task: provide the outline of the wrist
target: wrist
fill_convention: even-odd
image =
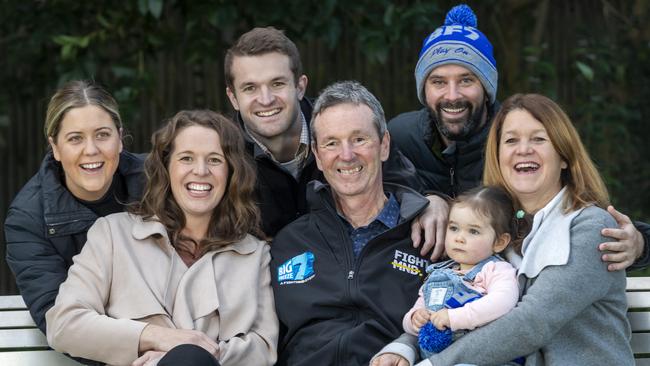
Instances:
[[[138,351],[141,353],[154,349],[154,343],[155,337],[154,335],[156,326],[151,324],[147,324],[143,329],[140,335],[139,342]]]
[[[447,202],[449,202],[453,199],[450,196],[442,192],[434,190],[424,190],[422,193],[423,196],[428,197],[432,196],[441,198]]]
[[[636,238],[636,242],[641,244],[641,247],[637,254],[635,258],[635,260],[646,257],[648,249],[648,245],[645,241],[645,237],[637,230],[635,230]]]

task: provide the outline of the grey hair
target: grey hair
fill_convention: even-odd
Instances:
[[[380,140],[382,140],[387,128],[385,116],[382,106],[376,97],[357,81],[340,81],[326,87],[321,92],[314,104],[310,126],[312,142],[316,141],[314,124],[316,117],[328,108],[342,104],[366,105],[373,112],[373,122],[377,130]]]

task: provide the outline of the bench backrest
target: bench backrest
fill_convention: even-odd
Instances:
[[[0,365],[24,366],[33,365],[64,366],[69,366],[82,365],[58,352],[49,350],[46,339],[42,332],[36,327],[23,301],[22,296],[0,296]]]
[[[627,277],[627,284],[628,318],[630,322],[632,330],[632,335],[631,346],[634,351],[637,365],[650,366],[650,277]]]

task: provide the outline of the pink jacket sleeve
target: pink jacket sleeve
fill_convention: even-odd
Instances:
[[[476,277],[473,286],[485,290],[483,297],[475,301],[468,303],[462,307],[448,310],[451,328],[454,331],[462,329],[471,330],[475,328],[486,324],[502,316],[514,308],[518,301],[519,293],[516,275],[516,271],[508,262],[502,261],[500,262],[491,262],[485,265],[481,271]]]
[[[411,319],[412,316],[415,311],[422,308],[425,308],[424,298],[422,288],[421,286],[417,294],[419,295],[417,300],[411,309],[404,315],[403,320],[403,327],[405,332],[409,334],[417,336],[418,333],[413,326]]]

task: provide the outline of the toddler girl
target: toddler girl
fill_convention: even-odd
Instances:
[[[465,193],[452,202],[445,240],[445,251],[450,260],[432,264],[427,267],[428,276],[419,292],[419,297],[413,307],[403,318],[403,327],[407,333],[418,335],[427,322],[431,322],[439,331],[453,332],[446,342],[437,338],[433,346],[428,345],[429,341],[423,341],[424,331],[420,338],[420,345],[422,356],[427,359],[433,352],[439,352],[465,332],[497,319],[512,309],[517,303],[519,294],[515,270],[511,265],[495,255],[505,249],[510,242],[514,215],[512,202],[508,194],[499,188],[491,187],[479,187]]]

